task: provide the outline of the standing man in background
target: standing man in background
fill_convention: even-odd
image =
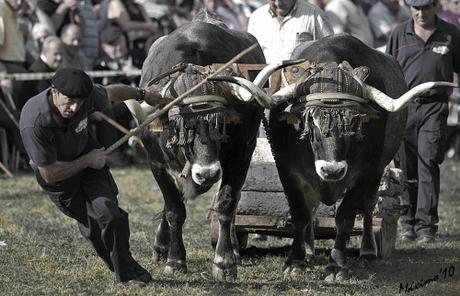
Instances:
[[[271,63],[289,59],[295,47],[301,43],[316,40],[333,33],[332,29],[324,12],[318,7],[303,0],[268,0],[268,4],[261,7],[254,11],[249,20],[248,27],[248,32],[255,36],[264,53],[267,63]]]
[[[439,166],[443,161],[445,153],[449,90],[445,88],[435,88],[425,95],[418,97],[408,105],[408,119],[405,132],[404,140],[399,150],[400,166],[408,180],[417,179],[417,186],[412,186],[403,194],[402,203],[409,206],[408,212],[401,216],[401,239],[413,241],[417,238],[420,243],[434,242],[437,230],[438,216],[438,205],[440,186],[440,171]],[[411,12],[411,19],[395,28],[389,39],[386,50],[388,54],[393,55],[402,67],[408,87],[412,88],[422,83],[430,81],[452,81],[454,73],[460,73],[460,33],[456,27],[440,19],[436,14],[439,8],[438,0],[406,0]]]

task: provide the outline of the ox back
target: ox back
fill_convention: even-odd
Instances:
[[[331,265],[328,270],[333,278],[339,278],[346,275],[346,269],[344,251],[346,242],[349,237],[357,213],[363,214],[365,225],[360,255],[376,255],[376,246],[372,231],[372,211],[376,202],[376,194],[384,168],[389,163],[399,147],[403,135],[407,114],[406,109],[390,114],[372,102],[369,105],[379,113],[379,117],[362,124],[362,133],[363,137],[360,141],[348,140],[345,146],[336,146],[335,139],[324,137],[321,143],[313,145],[310,139],[301,139],[301,128],[280,119],[287,104],[280,105],[270,113],[269,134],[281,181],[288,198],[295,227],[292,251],[286,262],[286,272],[292,272],[303,264],[306,249],[312,251],[314,240],[312,223],[315,210],[320,202],[330,205],[342,199],[336,215],[337,234],[335,247],[331,253]],[[400,67],[394,59],[368,47],[357,39],[349,35],[333,35],[310,44],[303,44],[294,50],[291,59],[306,58],[314,64],[348,61],[353,68],[367,66],[371,71],[366,83],[384,92],[393,98],[398,97],[406,91],[406,84]],[[315,170],[315,162],[320,150],[332,151],[343,158],[339,161],[346,161],[348,168],[343,178],[329,182],[320,178]]]
[[[254,105],[237,104],[231,107],[240,115],[240,123],[227,125],[228,140],[222,143],[218,156],[222,172],[221,185],[214,204],[220,225],[220,231],[213,266],[213,277],[219,280],[236,277],[236,267],[238,252],[235,236],[230,234],[231,221],[235,211],[239,196],[256,142],[256,137],[262,112],[261,108]],[[179,177],[180,173],[188,159],[184,149],[166,147],[167,132],[155,133],[148,130],[143,130],[141,137],[148,151],[153,174],[163,194],[165,205],[163,218],[157,230],[154,245],[156,258],[167,257],[165,272],[186,271],[185,250],[182,240],[182,228],[185,218],[185,210],[184,201],[208,190],[213,184],[198,185],[189,177]],[[146,87],[151,80],[180,63],[187,63],[204,66],[216,63],[225,63],[242,51],[257,42],[253,36],[244,32],[233,31],[219,25],[195,20],[184,25],[169,35],[156,41],[151,47],[142,69],[141,87]],[[239,61],[239,63],[256,64],[265,64],[263,51],[258,47]],[[199,154],[195,147],[188,151]]]

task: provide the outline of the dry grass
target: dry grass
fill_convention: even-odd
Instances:
[[[162,273],[163,265],[151,261],[153,232],[157,224],[153,217],[162,210],[162,198],[147,168],[118,169],[113,172],[120,189],[119,199],[122,207],[130,213],[131,241],[133,254],[151,272],[155,279],[153,283],[143,290],[121,286],[114,281],[114,277],[97,257],[86,241],[79,235],[75,222],[61,214],[52,204],[40,189],[31,175],[19,176],[13,180],[0,179],[0,239],[5,245],[0,244],[0,294],[6,295],[227,295],[394,295],[399,293],[400,284],[423,281],[441,276],[436,282],[409,293],[413,295],[460,295],[460,191],[460,164],[448,162],[442,166],[442,189],[440,207],[440,225],[438,242],[424,247],[397,242],[396,251],[389,261],[364,262],[357,259],[355,251],[349,263],[353,271],[351,280],[335,283],[328,283],[322,280],[327,259],[327,250],[333,244],[331,240],[318,242],[318,255],[314,263],[305,274],[295,278],[284,279],[282,269],[289,240],[272,238],[263,243],[250,240],[251,248],[243,255],[243,265],[238,268],[238,278],[235,282],[223,283],[213,281],[210,276],[213,253],[210,243],[209,224],[206,220],[206,210],[210,205],[211,194],[204,195],[188,206],[188,216],[184,231],[189,273],[185,275],[166,276]],[[454,276],[443,279],[440,269],[455,267]],[[352,239],[349,246],[356,247],[356,239]]]

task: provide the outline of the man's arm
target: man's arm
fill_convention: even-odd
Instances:
[[[106,159],[107,155],[104,148],[99,149],[95,149],[88,153],[72,161],[66,162],[60,161],[56,161],[50,165],[42,166],[38,166],[38,170],[45,181],[50,184],[54,184],[74,176],[83,170],[89,167],[96,169],[100,169],[104,167],[106,163]]]
[[[161,105],[168,103],[168,101],[162,98],[158,92],[145,91],[145,96],[142,89],[121,84],[116,84],[114,85],[110,85],[105,87],[109,101],[123,101],[128,99],[143,100],[152,106]]]

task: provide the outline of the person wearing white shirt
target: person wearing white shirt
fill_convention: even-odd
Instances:
[[[370,26],[369,21],[360,4],[359,5],[359,0],[330,0],[325,7],[325,10],[333,27],[334,33],[338,34],[341,33],[347,33],[359,39],[367,45],[373,48],[373,35]]]
[[[255,10],[249,19],[248,28],[248,32],[255,36],[263,50],[267,63],[271,63],[289,59],[295,47],[301,43],[316,40],[329,35],[334,34],[325,14],[320,8],[303,0],[268,0],[267,4]]]

